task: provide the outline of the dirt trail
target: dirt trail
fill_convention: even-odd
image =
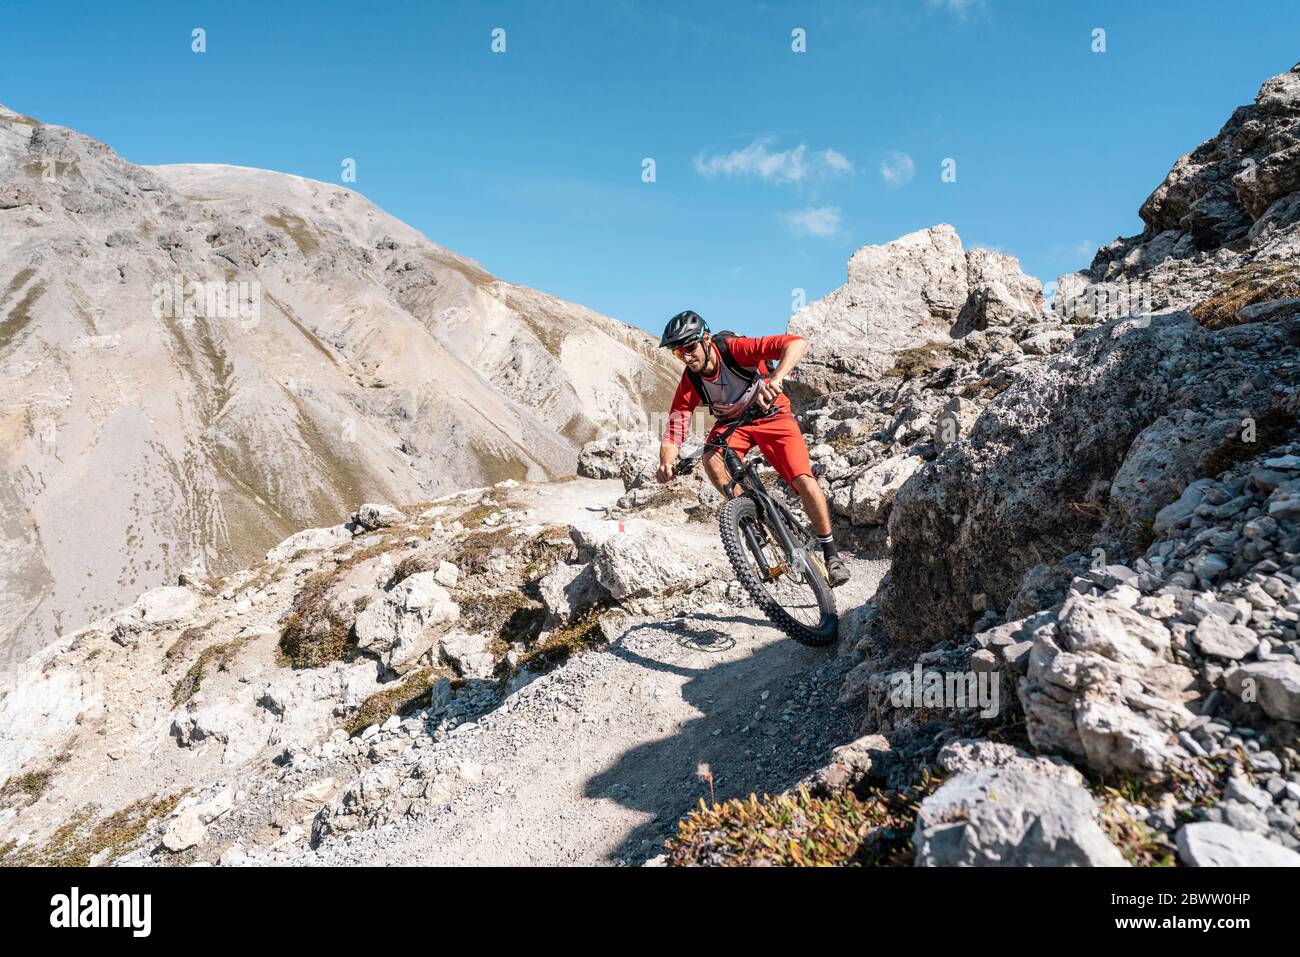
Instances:
[[[832,650],[804,648],[781,634],[756,609],[717,604],[671,620],[630,619],[608,648],[578,657],[509,696],[501,707],[440,744],[458,773],[446,804],[427,817],[391,824],[322,845],[313,860],[328,864],[637,864],[660,852],[664,836],[709,788],[696,775],[701,761],[712,766],[718,798],[783,789],[825,762],[831,749],[852,735],[848,717],[833,701],[848,660]],[[853,580],[836,592],[842,613],[870,599],[887,565],[882,559],[851,559]]]

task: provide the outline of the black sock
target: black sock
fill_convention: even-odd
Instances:
[[[839,555],[831,533],[824,536],[817,536],[817,540],[821,545],[824,556],[828,561]]]

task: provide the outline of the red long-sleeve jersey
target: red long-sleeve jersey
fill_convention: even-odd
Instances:
[[[759,337],[732,337],[726,341],[732,355],[739,364],[747,368],[757,368],[763,360],[779,361],[786,346],[791,342],[803,338],[795,335],[782,335]],[[691,415],[701,401],[684,370],[671,403],[667,428],[663,437],[664,442],[680,446],[685,439]],[[716,343],[711,343],[716,366],[713,376],[702,376],[706,382],[715,382],[722,374],[723,365]],[[784,395],[779,395],[775,403],[776,407],[785,412],[790,412],[789,399]]]

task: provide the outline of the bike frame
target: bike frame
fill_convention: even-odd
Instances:
[[[803,573],[811,573],[804,556],[804,550],[794,540],[788,531],[801,525],[787,507],[770,496],[757,472],[756,462],[744,463],[739,455],[727,445],[727,440],[737,428],[756,419],[757,406],[752,406],[719,434],[708,440],[705,446],[721,452],[730,479],[724,488],[729,499],[743,493],[752,499],[767,518],[769,529],[775,532],[787,557],[792,563],[797,561]],[[750,529],[745,529],[747,543],[760,566],[765,566],[761,550]],[[691,458],[685,469],[679,468],[679,474],[690,469],[704,456],[704,451]]]

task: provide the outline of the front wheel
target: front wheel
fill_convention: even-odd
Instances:
[[[801,545],[802,551],[794,556],[786,556],[778,535],[752,498],[742,496],[729,500],[720,514],[720,531],[725,550],[739,580],[767,616],[785,633],[801,643],[823,648],[835,640],[838,630],[838,616],[822,558],[814,549]],[[802,537],[796,529],[787,529],[795,543],[802,543]]]

